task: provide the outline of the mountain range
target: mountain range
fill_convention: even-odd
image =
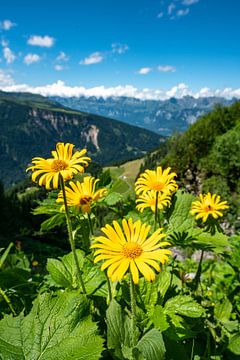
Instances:
[[[165,141],[163,137],[153,132],[115,120],[70,109],[65,107],[57,102],[41,96],[25,93],[10,93],[0,92],[0,165],[1,171],[0,178],[3,183],[8,186],[19,181],[26,176],[25,170],[33,156],[50,157],[50,151],[54,149],[57,142],[69,142],[75,144],[77,148],[87,148],[89,156],[95,161],[103,165],[109,165],[119,163],[142,156],[147,152],[159,147],[160,141]]]
[[[58,102],[65,106],[82,111],[107,117],[116,119],[124,122],[133,125],[148,129],[164,136],[168,136],[175,132],[183,132],[200,117],[210,112],[217,104],[224,105],[230,105],[236,101],[236,99],[228,100],[221,97],[205,97],[195,98],[191,96],[186,96],[182,98],[171,98],[167,100],[160,101],[154,100],[140,100],[135,98],[125,97],[110,97],[106,98],[100,97],[52,97],[53,100]]]

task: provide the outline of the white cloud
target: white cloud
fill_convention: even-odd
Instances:
[[[173,66],[169,65],[159,65],[158,67],[158,71],[161,72],[175,72],[176,70],[177,69]]]
[[[168,7],[167,11],[168,9],[168,15],[171,15],[174,10],[176,7],[177,6],[173,3],[171,3]]]
[[[56,60],[59,61],[68,61],[69,59],[69,58],[62,50],[57,57]]]
[[[138,72],[138,74],[143,75],[145,75],[149,73],[149,71],[150,73],[152,69],[149,67],[145,67],[141,68]]]
[[[181,17],[182,16],[186,16],[189,12],[190,11],[189,8],[185,8],[187,9],[181,9],[177,11],[177,16]]]
[[[183,0],[182,4],[188,6],[190,6],[194,4],[199,2],[199,0]]]
[[[9,47],[4,47],[3,50],[3,56],[5,59],[7,63],[8,64],[13,63],[16,58],[15,54],[12,51]]]
[[[126,52],[129,48],[128,45],[124,44],[116,43],[114,43],[111,45],[112,49],[112,53],[122,54]]]
[[[64,67],[62,65],[56,64],[54,67],[54,68],[56,71],[60,71],[64,70]]]
[[[164,16],[164,12],[160,12],[157,16],[157,18],[162,18]]]
[[[7,31],[11,29],[13,27],[17,25],[10,20],[6,19],[7,20],[3,20],[0,24],[0,26],[3,30]]]
[[[59,80],[56,83],[48,84],[44,86],[36,86],[36,87],[25,84],[15,84],[11,77],[0,71],[0,89],[11,92],[28,92],[38,94],[45,96],[79,97],[84,96],[89,97],[93,96],[106,98],[109,97],[121,96],[132,97],[142,100],[165,100],[172,97],[181,98],[187,95],[193,96],[197,98],[209,96],[215,96],[224,97],[229,99],[233,97],[240,98],[240,88],[236,89],[230,88],[212,90],[206,87],[194,93],[185,83],[181,83],[167,90],[163,89],[148,89],[150,88],[139,89],[131,85],[121,85],[114,87],[97,86],[92,88],[86,88],[82,86],[67,86],[64,82]]]
[[[3,87],[3,88],[8,86],[12,86],[14,85],[14,81],[10,74],[6,73],[7,72],[2,69],[0,69],[0,88]]]
[[[80,62],[81,65],[90,65],[99,63],[103,61],[103,56],[100,52],[96,52],[91,54],[90,55],[81,61]]]
[[[1,43],[2,47],[7,47],[9,43],[7,40],[3,39],[2,38]]]
[[[39,62],[41,59],[41,57],[39,55],[30,53],[28,54],[24,57],[24,63],[27,65],[29,65],[33,63]]]
[[[27,43],[30,45],[34,46],[47,47],[49,48],[53,46],[55,41],[55,39],[54,38],[47,35],[45,36],[32,35],[28,40]]]

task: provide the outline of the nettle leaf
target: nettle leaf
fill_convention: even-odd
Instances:
[[[184,192],[180,190],[178,190],[175,196],[174,207],[170,217],[167,232],[168,234],[176,232],[180,232],[178,233],[189,231],[194,227],[195,222],[194,218],[190,213],[191,207],[194,200],[194,196],[190,194]]]
[[[171,316],[173,314],[177,314],[193,318],[197,318],[203,316],[204,316],[205,312],[204,308],[191,298],[191,296],[185,295],[179,295],[172,298],[167,301],[164,308],[166,313],[167,314]]]
[[[136,346],[136,350],[137,348],[146,360],[163,360],[164,358],[165,351],[166,351],[162,335],[157,329],[152,329],[146,333],[140,340]]]
[[[130,341],[131,337],[130,328],[131,330],[130,320],[127,316],[123,314],[121,306],[114,300],[112,300],[106,313],[107,329],[107,345],[108,349],[114,350],[114,354],[120,359],[124,359],[126,355],[132,352]]]
[[[22,313],[16,318],[6,315],[0,322],[0,358],[11,360],[23,360],[27,359],[36,360],[41,358],[41,360],[67,360],[71,358],[75,358],[79,360],[87,359],[98,360],[103,349],[103,340],[97,333],[97,328],[96,323],[92,322],[90,316],[85,317],[89,312],[89,305],[85,297],[75,292],[63,292],[65,293],[53,294],[45,293],[39,296],[34,302],[31,312],[25,318]]]

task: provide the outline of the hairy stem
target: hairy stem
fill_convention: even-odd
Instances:
[[[83,293],[86,294],[86,289],[83,280],[82,275],[79,264],[76,252],[75,241],[73,236],[72,225],[71,221],[68,207],[67,202],[65,187],[64,180],[61,174],[60,175],[60,185],[62,190],[64,203],[65,211],[67,226],[68,231],[69,241],[73,255],[73,256],[75,267],[77,278],[78,278],[82,288]]]
[[[158,196],[159,192],[157,190],[156,194],[155,205],[155,222],[154,229],[155,231],[157,226],[158,220]]]
[[[136,297],[135,286],[132,277],[131,272],[130,275],[130,288],[131,306],[131,325],[132,343],[132,347],[133,347],[137,344],[136,327]]]

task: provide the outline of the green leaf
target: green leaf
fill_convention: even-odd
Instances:
[[[202,306],[200,305],[194,300],[189,296],[185,295],[179,295],[169,299],[166,303],[164,308],[167,315],[168,313],[171,317],[172,314],[177,314],[193,318],[197,318],[202,316],[206,313],[205,312]]]
[[[211,233],[204,232],[202,232],[197,235],[196,236],[196,240],[194,240],[194,243],[199,244],[205,247],[205,248],[212,249],[216,252],[219,253],[223,252],[227,247],[230,247],[230,244],[227,236],[221,233],[217,232],[213,235],[209,234]]]
[[[171,281],[171,275],[170,273],[166,271],[161,271],[163,272],[160,272],[156,280],[157,282],[158,287],[158,291],[160,292],[162,299],[164,299],[164,297],[170,285]]]
[[[113,349],[115,354],[118,358],[123,359],[126,355],[128,356],[132,352],[131,343],[131,321],[129,317],[123,314],[121,307],[115,300],[112,300],[106,313],[107,329],[107,345],[108,349]]]
[[[160,360],[164,359],[165,349],[164,340],[163,342],[162,334],[156,329],[152,329],[144,335],[140,340],[136,346],[136,347],[140,352],[146,360]]]
[[[108,194],[105,199],[106,204],[110,206],[116,205],[117,203],[123,199],[122,195],[116,192],[112,192]]]
[[[222,303],[217,303],[214,309],[214,314],[217,319],[222,322],[226,322],[229,320],[232,310],[232,305],[230,301],[226,298]]]
[[[65,222],[65,217],[64,213],[57,213],[48,219],[44,221],[41,225],[41,231],[46,231],[54,229],[56,227],[63,225]]]
[[[173,205],[173,209],[171,215],[169,219],[169,223],[167,232],[168,234],[176,232],[185,232],[193,229],[195,222],[194,218],[190,213],[192,203],[194,199],[193,195],[184,192],[180,190],[178,190],[175,196],[175,200]]]
[[[3,267],[4,263],[7,258],[10,251],[14,244],[12,243],[10,243],[7,248],[1,256],[0,259],[0,269]]]
[[[114,349],[115,351],[116,356],[120,357],[121,359],[123,358],[122,353],[121,346],[124,345],[124,340],[125,336],[124,331],[124,322],[122,310],[120,305],[114,300],[112,300],[106,313],[107,327],[107,345],[108,349]]]
[[[237,355],[240,355],[240,334],[237,334],[235,335],[231,338],[229,343],[228,348],[231,352]]]
[[[169,328],[170,325],[169,324],[167,320],[166,313],[165,315],[164,310],[162,306],[161,305],[157,305],[154,309],[154,314],[153,312],[152,320],[155,328],[161,331],[162,332]]]
[[[0,322],[0,358],[11,360],[23,360],[27,359],[36,360],[41,358],[41,360],[67,360],[71,358],[81,360],[85,359],[98,360],[103,349],[103,339],[97,333],[97,327],[90,317],[85,317],[88,313],[88,304],[84,296],[77,294],[77,292],[65,292],[57,295],[45,293],[39,296],[35,301],[31,311],[25,318],[22,313],[17,317],[6,316]]]
[[[72,286],[72,275],[68,269],[65,266],[61,260],[50,258],[47,261],[47,269],[50,274],[52,278],[56,284],[65,288],[71,288]]]

